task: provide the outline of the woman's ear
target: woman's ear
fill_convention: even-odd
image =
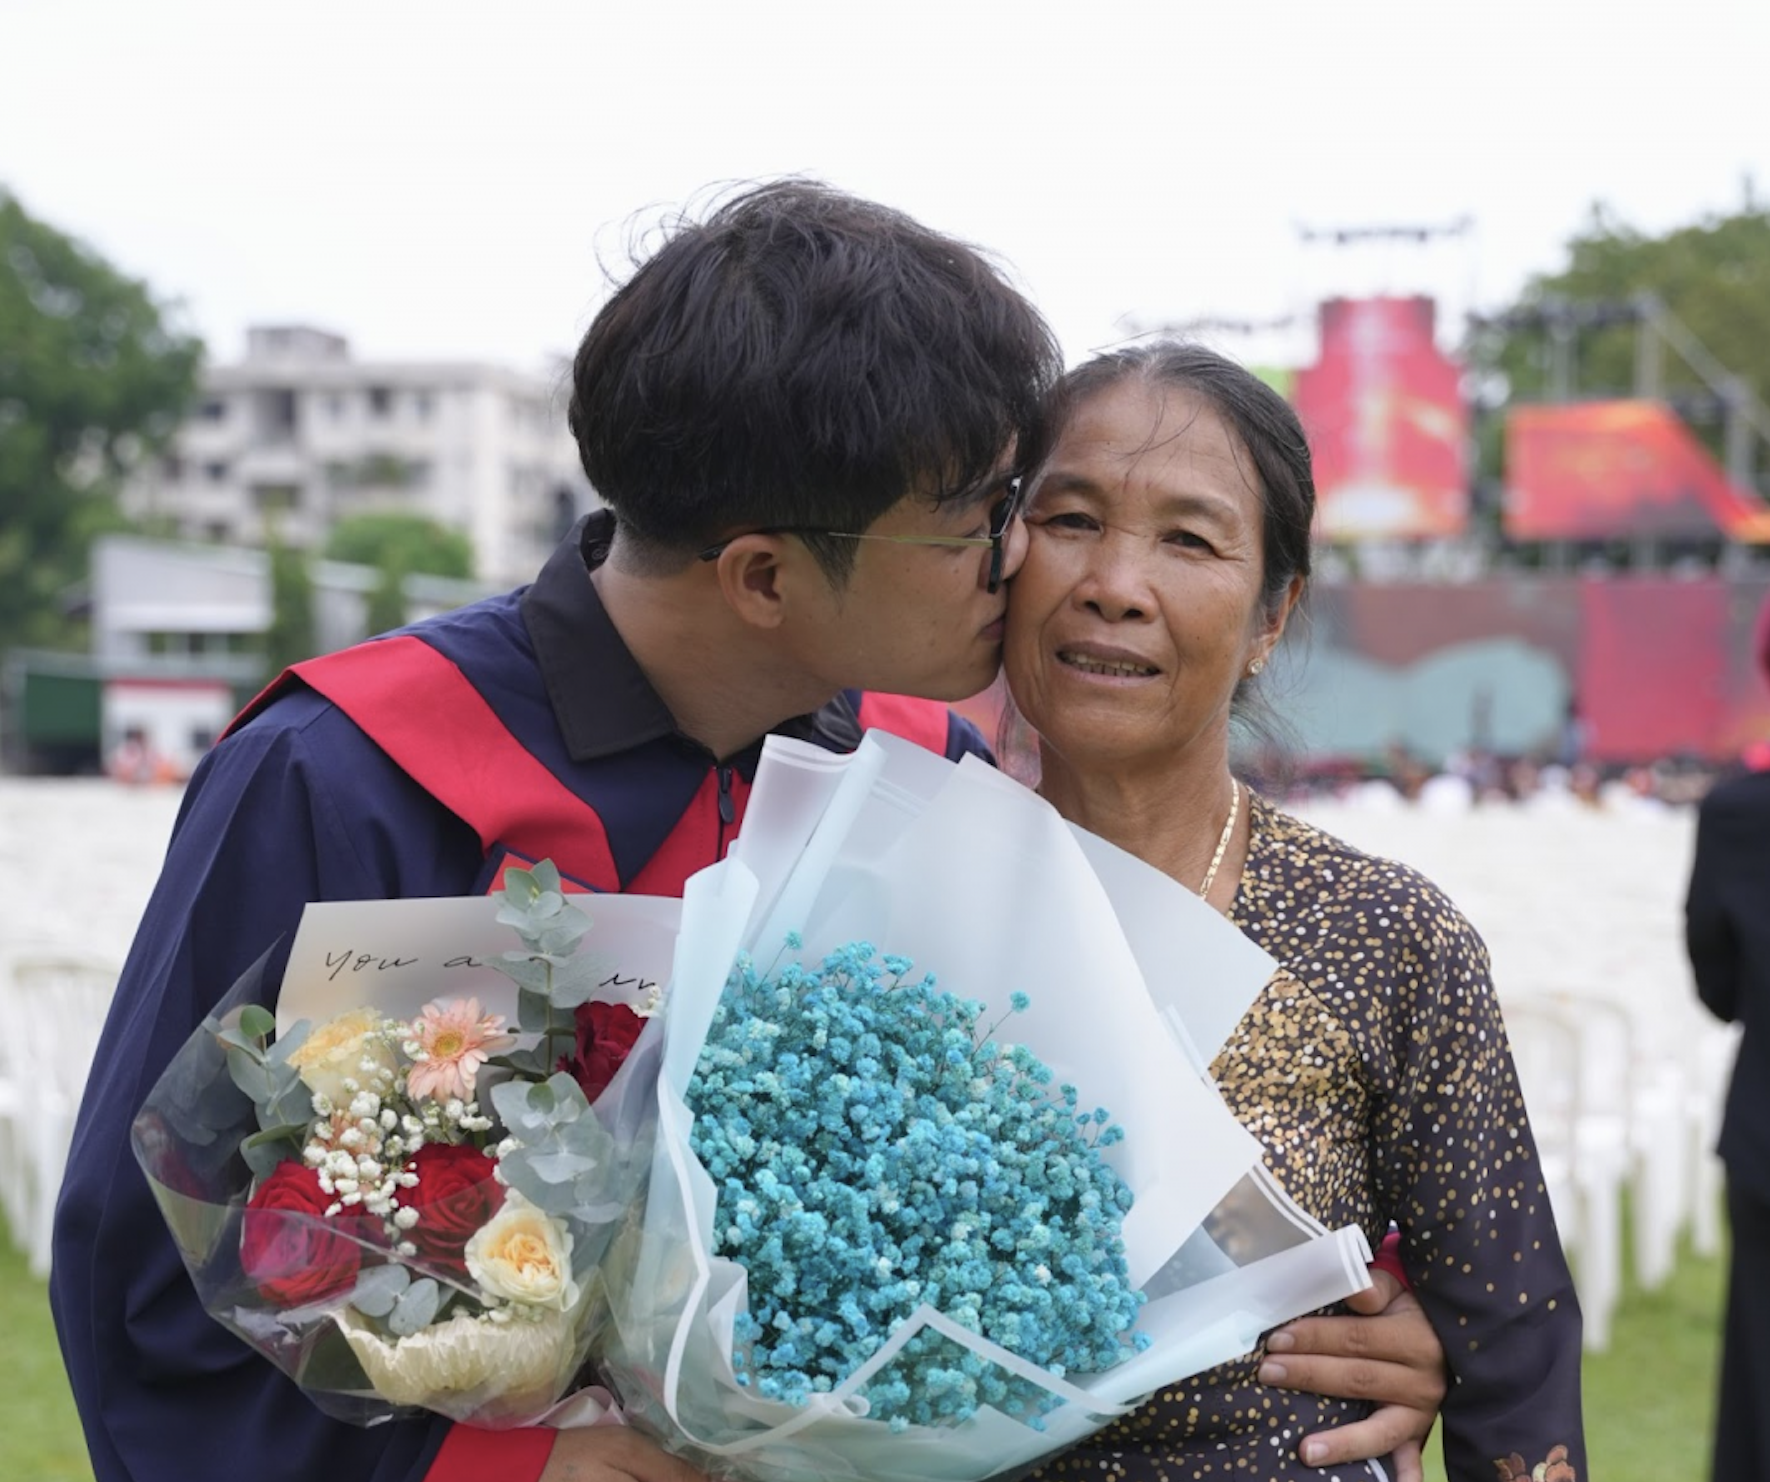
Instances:
[[[1260,632],[1261,644],[1257,657],[1263,664],[1280,643],[1288,621],[1304,591],[1305,581],[1300,574],[1289,581],[1276,603],[1268,607]]]
[[[735,538],[727,544],[716,559],[715,576],[724,600],[740,620],[756,628],[771,629],[778,628],[785,618],[786,586],[782,548],[778,537],[761,534],[750,534]]]

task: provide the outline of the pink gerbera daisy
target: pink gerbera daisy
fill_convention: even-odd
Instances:
[[[502,1015],[481,1014],[479,1002],[472,998],[424,1006],[420,1017],[412,1022],[411,1034],[419,1055],[407,1076],[407,1094],[413,1101],[424,1098],[472,1100],[478,1069],[490,1055],[515,1044],[514,1037],[504,1032]]]

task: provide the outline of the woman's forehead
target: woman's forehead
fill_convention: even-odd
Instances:
[[[1172,485],[1178,493],[1224,484],[1258,495],[1249,477],[1250,462],[1237,436],[1209,399],[1189,389],[1132,379],[1100,389],[1077,406],[1063,428],[1039,485],[1043,491],[1122,493],[1132,485]]]

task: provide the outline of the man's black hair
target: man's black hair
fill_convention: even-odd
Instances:
[[[902,213],[810,181],[793,179],[745,189],[700,221],[681,221],[598,313],[575,355],[570,421],[586,475],[616,516],[623,537],[672,565],[725,535],[776,525],[860,533],[908,493],[934,501],[980,498],[999,484],[1003,454],[1012,450],[1014,471],[1035,465],[1043,450],[1043,403],[1061,367],[1059,348],[1043,319],[978,249],[931,231]],[[855,557],[854,541],[807,541],[832,579],[843,579]]]

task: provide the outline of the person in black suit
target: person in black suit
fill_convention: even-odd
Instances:
[[[1770,1067],[1770,770],[1754,770],[1713,787],[1700,805],[1695,851],[1686,904],[1686,943],[1698,993],[1705,1006],[1721,1020],[1744,1025],[1726,1102],[1718,1150],[1726,1169],[1731,1252],[1712,1470],[1714,1479],[1770,1478]],[[1767,674],[1770,679],[1770,652],[1764,653]]]

